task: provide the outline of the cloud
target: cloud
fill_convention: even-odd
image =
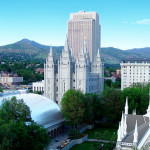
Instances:
[[[150,19],[144,19],[142,20],[140,20],[133,23],[135,24],[148,25],[150,25]]]

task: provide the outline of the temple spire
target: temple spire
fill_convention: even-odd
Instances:
[[[122,111],[121,125],[121,137],[123,140],[124,134],[124,115]]]
[[[119,121],[119,127],[117,132],[118,138],[117,136],[117,141],[121,141],[121,125]]]
[[[134,136],[133,143],[137,143],[138,141],[138,136],[137,123],[137,119],[136,121],[134,133]]]
[[[99,59],[100,57],[100,52],[98,47],[97,56]]]
[[[128,97],[126,97],[126,101],[125,108],[125,115],[128,115]]]
[[[64,52],[69,52],[69,49],[68,38],[66,34],[66,39],[64,48]]]
[[[125,114],[124,125],[124,136],[128,135],[127,134],[127,116]]]
[[[50,47],[50,53],[49,51],[50,56],[53,56],[52,48],[52,44]]]

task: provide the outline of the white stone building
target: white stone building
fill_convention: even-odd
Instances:
[[[45,97],[41,95],[31,93],[27,93],[27,90],[23,90],[20,90],[7,93],[0,93],[0,107],[3,101],[3,100],[10,99],[15,96],[18,99],[22,99],[26,105],[30,108],[31,113],[31,117],[37,124],[42,125],[47,129],[49,134],[51,138],[52,139],[63,133],[64,133],[64,118],[61,112],[61,110],[59,106],[52,100]]]
[[[100,53],[98,48],[97,54],[94,59],[94,63],[90,61],[89,54],[86,47],[86,41],[84,41],[82,48],[80,52],[77,60],[74,59],[74,56],[72,52],[69,48],[68,40],[66,40],[64,48],[64,50],[62,50],[62,54],[57,64],[55,64],[53,60],[53,56],[52,47],[50,50],[50,54],[49,52],[48,57],[46,60],[46,64],[44,64],[44,95],[49,98],[56,101],[59,105],[60,103],[63,95],[67,90],[72,89],[77,89],[83,92],[84,93],[99,93],[103,90],[104,78],[104,65],[101,61]]]
[[[37,82],[33,82],[32,85],[32,91],[35,92],[37,91],[44,92],[44,80]]]
[[[150,91],[149,94],[149,105],[147,110],[147,114],[143,115],[136,115],[136,110],[133,111],[133,114],[128,114],[128,98],[126,98],[125,111],[125,113],[122,113],[122,116],[121,121],[119,124],[119,126],[117,134],[118,134],[116,146],[114,150],[134,150],[132,149],[141,150],[149,150],[150,146]]]
[[[125,89],[123,88],[129,87],[134,83],[149,83],[150,81],[150,59],[130,59],[126,60],[122,60],[120,66],[121,64],[121,90]]]

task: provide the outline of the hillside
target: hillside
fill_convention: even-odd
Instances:
[[[35,59],[39,59],[42,61],[46,58],[49,51],[50,47],[45,45],[40,44],[34,41],[31,41],[27,39],[23,39],[23,40],[16,42],[16,43],[3,46],[0,46],[0,57],[3,59],[18,60]],[[120,60],[130,58],[150,58],[150,47],[145,48],[133,49],[127,50],[123,50],[111,47],[103,47],[105,48],[101,48],[102,61],[106,64],[119,64],[120,62]],[[53,51],[55,59],[56,60],[58,59],[60,55],[63,48],[63,46],[53,46]]]

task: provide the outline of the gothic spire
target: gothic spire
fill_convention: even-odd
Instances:
[[[118,136],[117,141],[121,141],[121,126],[119,121],[119,126],[117,134]]]
[[[128,115],[128,97],[126,97],[126,101],[125,108],[125,115]]]
[[[136,121],[134,133],[134,137],[133,142],[136,143],[138,142],[138,136],[137,123],[137,119]]]
[[[124,115],[122,111],[121,125],[121,138],[125,137],[124,136]]]
[[[69,48],[68,39],[66,35],[66,39],[64,48],[64,52],[69,52]]]
[[[144,116],[150,117],[150,88],[149,91],[149,105],[147,110],[147,114]]]
[[[50,56],[53,56],[52,48],[52,44],[50,47],[50,53],[49,51]]]
[[[128,135],[127,134],[127,116],[125,114],[124,125],[124,136]]]
[[[100,57],[100,52],[98,47],[97,56],[99,59]]]

